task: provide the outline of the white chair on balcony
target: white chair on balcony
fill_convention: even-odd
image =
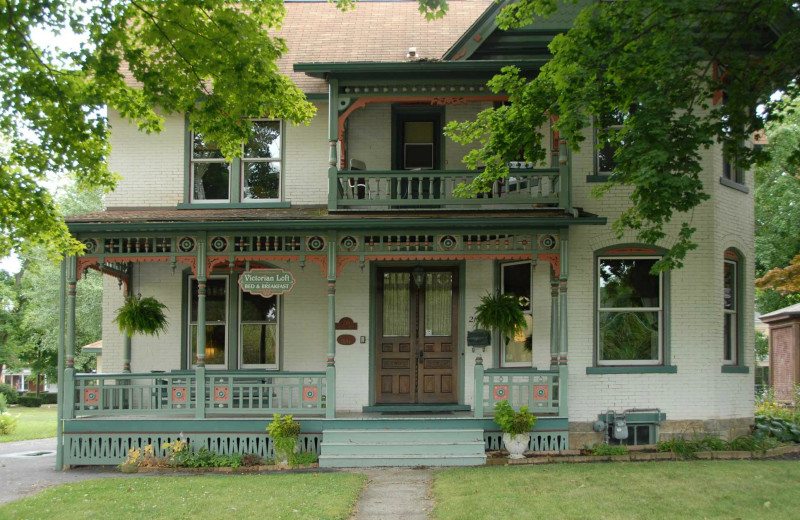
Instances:
[[[372,199],[372,194],[366,178],[357,178],[349,177],[348,182],[349,194],[352,199],[357,199],[361,200],[366,199]],[[356,159],[350,159],[350,171],[364,171],[367,169],[364,161]]]

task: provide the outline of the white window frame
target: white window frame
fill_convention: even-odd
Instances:
[[[531,316],[532,329],[530,333],[533,333],[533,262],[529,260],[524,261],[500,263],[500,291],[504,294],[503,290],[505,286],[505,267],[526,264],[529,266],[530,278],[530,284],[529,293],[531,296],[531,300],[528,311],[523,311],[524,314]],[[533,345],[531,351],[531,358],[530,362],[507,362],[505,354],[506,344],[500,337],[500,366],[507,368],[515,368],[522,367],[529,368],[533,367]]]
[[[230,315],[229,302],[230,280],[228,276],[209,276],[206,280],[221,279],[225,281],[225,356],[224,354],[225,363],[221,364],[205,364],[206,367],[212,369],[227,369],[229,349]],[[193,276],[188,276],[189,288],[187,298],[187,343],[186,347],[187,351],[187,365],[193,368],[197,368],[197,364],[192,363],[192,341],[193,343],[192,327],[198,323],[191,320],[192,300],[192,295],[191,284],[198,279]],[[223,323],[218,321],[208,322],[207,320],[206,325],[218,325]],[[201,345],[198,344],[198,350]]]
[[[281,322],[282,296],[276,296],[276,310],[277,314],[275,323],[276,329],[275,364],[244,364],[243,341],[243,325],[252,324],[269,324],[269,322],[263,321],[244,321],[242,309],[243,297],[244,292],[239,288],[237,297],[238,301],[238,354],[239,366],[243,369],[247,369],[254,368],[272,370],[279,370],[281,347]]]
[[[284,185],[283,181],[284,173],[284,165],[283,161],[284,153],[284,133],[285,127],[282,120],[262,118],[252,119],[253,123],[262,122],[277,122],[279,126],[279,139],[280,156],[277,158],[248,158],[244,156],[244,144],[242,147],[242,157],[239,162],[239,201],[243,203],[252,204],[267,202],[279,202],[283,200],[283,191]],[[280,167],[280,173],[278,183],[277,198],[263,199],[258,199],[246,198],[244,191],[245,171],[247,163],[258,163],[261,162],[277,162]]]
[[[190,168],[189,191],[190,203],[201,204],[227,204],[231,202],[231,179],[233,172],[232,165],[223,158],[195,158],[195,154],[194,141],[196,132],[192,131],[189,138],[190,142]],[[228,198],[224,199],[195,199],[195,164],[226,164],[228,171]]]
[[[724,302],[724,292],[725,288],[724,275],[724,269],[723,273],[723,328],[725,327],[725,316],[732,315],[729,334],[731,359],[726,359],[725,354],[727,345],[724,344],[725,339],[724,330],[723,331],[723,365],[738,366],[739,335],[738,331],[739,313],[739,303],[738,305],[740,287],[738,282],[739,270],[739,262],[735,260],[725,259],[723,265],[730,264],[733,269],[732,285],[733,293],[732,304],[733,302],[733,309],[726,309]]]
[[[617,255],[603,255],[597,257],[595,267],[596,282],[595,287],[596,317],[595,336],[597,366],[606,366],[663,365],[664,359],[664,272],[659,273],[659,307],[603,308],[601,302],[600,279],[601,281],[600,267],[603,260],[660,260],[661,256]],[[656,360],[605,360],[601,359],[602,354],[601,333],[600,329],[601,323],[600,316],[601,312],[658,312],[658,356]]]

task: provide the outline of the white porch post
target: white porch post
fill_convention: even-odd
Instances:
[[[329,331],[327,360],[326,371],[326,418],[335,418],[336,398],[336,369],[335,365],[336,343],[335,295],[336,283],[336,258],[337,238],[335,232],[329,232],[328,237],[328,251],[327,274],[328,296],[328,327]]]

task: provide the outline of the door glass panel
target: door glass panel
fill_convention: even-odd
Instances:
[[[449,272],[426,273],[425,294],[425,336],[450,336],[452,332],[452,298],[453,274]]]
[[[383,278],[383,314],[382,318],[383,326],[383,336],[409,336],[409,322],[410,302],[409,298],[411,273],[384,273]]]

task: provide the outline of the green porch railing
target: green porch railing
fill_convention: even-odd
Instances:
[[[261,371],[237,371],[235,372],[209,372],[206,377],[207,393],[210,397],[209,415],[218,412],[255,413],[262,414],[266,413],[321,414],[326,407],[326,374],[322,372],[292,372],[268,373]]]
[[[483,409],[486,414],[492,414],[495,404],[500,401],[507,400],[516,409],[527,405],[532,413],[559,413],[559,396],[560,376],[558,370],[543,371],[532,369],[488,369],[484,371],[483,382]]]
[[[166,415],[197,410],[197,380],[194,371],[176,371],[172,372],[139,374],[128,373],[116,374],[77,374],[74,379],[74,406],[75,416],[133,415]],[[202,406],[208,414],[221,413],[253,414],[298,413],[318,415],[324,413],[326,398],[326,377],[324,372],[305,372],[301,373],[256,371],[220,372],[206,372],[205,383],[205,401]]]
[[[453,191],[461,183],[470,183],[478,172],[470,170],[399,170],[371,171],[347,170],[337,172],[337,208],[387,207],[400,208],[406,206],[415,207],[494,206],[542,204],[555,207],[559,204],[561,191],[560,168],[513,168],[507,178],[495,182],[491,191],[476,198],[468,199],[454,197]]]
[[[193,372],[185,371],[181,372],[137,374],[129,373],[107,374],[75,374],[75,394],[74,405],[75,415],[120,415],[141,414],[157,414],[195,409],[196,405],[194,397],[196,385],[196,380]]]

